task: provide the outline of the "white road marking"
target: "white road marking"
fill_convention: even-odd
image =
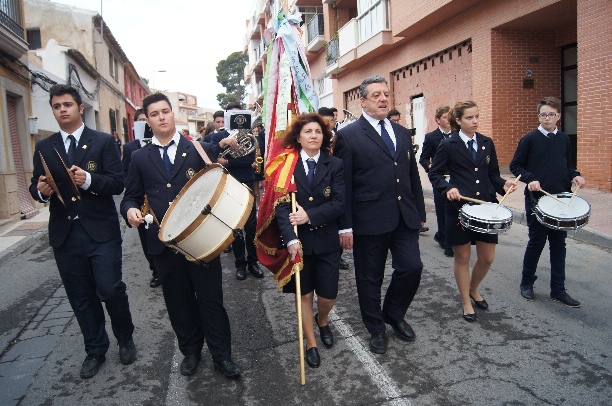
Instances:
[[[395,382],[390,378],[384,369],[364,346],[356,337],[351,327],[340,319],[333,308],[330,314],[330,318],[333,323],[334,328],[338,331],[345,340],[348,347],[354,352],[358,359],[363,364],[364,369],[389,402],[388,405],[405,406],[411,406],[411,402],[405,398],[401,398],[402,394]]]
[[[175,351],[172,359],[168,390],[165,405],[183,405],[192,404],[185,398],[186,390],[186,381],[179,371],[179,360],[181,359],[182,355],[178,347],[178,343],[175,339]]]

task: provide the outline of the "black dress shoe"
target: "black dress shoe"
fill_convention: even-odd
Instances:
[[[385,323],[391,325],[391,326],[396,334],[401,340],[408,341],[413,341],[416,337],[414,332],[410,325],[403,320],[397,321],[391,320],[388,316],[383,316]]]
[[[264,273],[263,272],[259,266],[257,262],[251,264],[249,264],[248,267],[249,272],[254,276],[258,278],[262,278],[264,277]]]
[[[448,257],[454,257],[454,253],[453,249],[449,247],[444,249],[444,255]]]
[[[437,233],[433,236],[434,240],[438,243],[440,247],[444,249],[445,247],[444,242],[441,241]]]
[[[475,300],[473,296],[470,293],[470,297],[471,299],[475,304],[478,307],[485,310],[489,308],[489,306],[485,299],[484,298],[480,301]]]
[[[350,267],[349,263],[345,260],[342,258],[340,258],[339,269],[344,270],[348,270]]]
[[[477,320],[477,316],[476,313],[473,313],[469,314],[463,314],[463,319],[469,322],[474,322]]]
[[[105,362],[105,354],[94,354],[92,355],[88,355],[83,362],[80,372],[80,377],[83,379],[89,379],[95,376],[97,373],[101,364]]]
[[[579,308],[581,304],[580,303],[580,302],[574,299],[568,294],[565,291],[560,294],[554,294],[556,295],[551,294],[551,300],[557,302],[563,303],[567,306],[574,308]]]
[[[419,232],[422,233],[429,231],[429,227],[424,227],[420,228]]]
[[[377,354],[382,354],[386,353],[387,349],[387,337],[385,333],[373,333],[370,340],[369,345],[371,351]]]
[[[226,377],[233,378],[240,376],[242,372],[241,367],[237,364],[230,360],[225,360],[227,361],[223,361],[217,362],[218,361],[213,361],[214,368],[222,372]]]
[[[126,341],[119,343],[119,352],[120,362],[125,365],[128,365],[134,362],[136,358],[136,349],[132,338]]]
[[[319,353],[317,347],[313,347],[306,349],[306,361],[309,367],[314,368],[318,368],[320,365],[320,358]]]
[[[329,326],[329,324],[324,326],[320,326],[318,320],[318,312],[314,317],[316,323],[319,329],[320,335],[321,340],[325,347],[330,349],[333,345],[333,334]]]
[[[232,252],[232,247],[231,245],[229,246],[224,250],[223,249],[223,253],[228,253]]]
[[[161,281],[157,277],[153,277],[150,281],[150,287],[153,288],[159,287],[161,285]]]
[[[529,301],[533,301],[535,297],[533,289],[533,285],[520,285],[520,292],[523,298],[524,298]]]
[[[181,363],[180,368],[180,373],[186,376],[193,375],[196,371],[201,358],[200,354],[187,354]]]
[[[236,273],[236,279],[239,280],[245,280],[246,278],[246,266],[243,265],[238,267]]]

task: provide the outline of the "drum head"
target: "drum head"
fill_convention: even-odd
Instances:
[[[172,210],[168,210],[163,222],[163,235],[176,237],[185,230],[200,216],[202,211],[210,202],[219,184],[224,173],[223,169],[219,166],[211,166],[199,172],[188,182],[172,205]]]
[[[571,204],[569,203],[573,194],[569,193],[563,193],[555,195],[561,202],[549,196],[544,196],[539,199],[537,203],[537,207],[541,212],[550,217],[558,219],[579,219],[587,216],[590,212],[590,204],[585,200],[579,196],[575,196]]]
[[[498,204],[492,203],[485,203],[487,204],[473,205],[465,204],[461,209],[468,217],[485,221],[495,222],[506,221],[512,219],[512,212],[504,206],[498,206]]]

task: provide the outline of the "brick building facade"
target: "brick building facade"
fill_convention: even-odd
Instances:
[[[365,77],[379,73],[388,79],[392,95],[392,105],[402,113],[401,123],[421,134],[435,129],[434,113],[437,106],[471,98],[480,105],[480,131],[495,140],[501,165],[508,165],[520,138],[538,125],[535,107],[540,98],[550,95],[558,97],[563,101],[562,128],[573,138],[577,165],[591,187],[612,191],[612,138],[604,137],[601,129],[606,109],[610,101],[611,68],[605,64],[610,52],[612,10],[607,0],[521,0],[497,1],[467,0],[407,1],[391,0],[323,0],[321,5],[325,18],[325,40],[339,39],[339,55],[322,54],[312,56],[313,76],[319,75],[317,59],[323,58],[328,61],[326,72],[333,80],[334,107],[346,109],[357,115],[361,113],[357,88]],[[312,5],[312,0],[297,0],[297,8]]]

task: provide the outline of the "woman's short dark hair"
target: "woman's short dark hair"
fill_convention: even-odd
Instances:
[[[294,148],[300,150],[301,146],[298,140],[300,133],[304,126],[310,123],[318,123],[322,129],[323,139],[321,150],[330,154],[333,135],[326,122],[322,117],[322,116],[316,113],[299,114],[293,121],[291,125],[288,129],[284,138],[282,139],[281,144],[284,148]]]

